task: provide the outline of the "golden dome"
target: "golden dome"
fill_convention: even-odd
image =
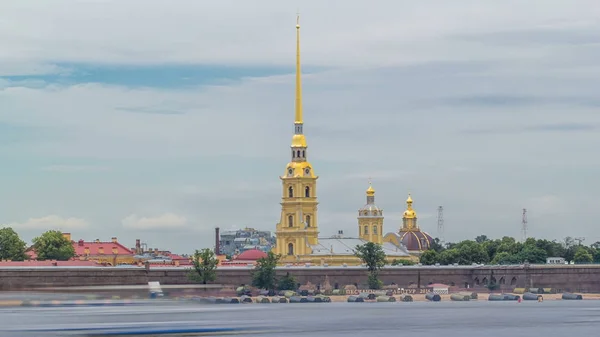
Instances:
[[[406,201],[408,203],[406,204],[411,204],[413,201],[411,197],[410,192]]]
[[[403,214],[404,217],[407,218],[412,218],[416,217],[416,212],[413,210],[406,210]]]
[[[369,196],[373,196],[375,194],[375,190],[373,188],[371,184],[369,184],[369,188],[366,190],[366,194]]]
[[[304,135],[302,134],[295,134],[292,139],[292,147],[307,147],[306,139]]]

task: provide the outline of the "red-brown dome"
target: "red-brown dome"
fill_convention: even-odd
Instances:
[[[251,249],[243,252],[234,259],[236,260],[255,261],[261,258],[265,258],[267,257],[267,253],[258,249]]]
[[[432,237],[428,233],[420,231],[401,231],[398,233],[399,239],[406,247],[410,251],[424,251],[429,249],[432,241],[433,241]]]

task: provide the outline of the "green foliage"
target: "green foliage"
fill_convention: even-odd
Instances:
[[[430,249],[422,253],[420,257],[420,262],[424,265],[433,265],[437,263],[438,263],[439,259],[438,253],[434,250]]]
[[[279,289],[277,290],[296,290],[296,285],[297,283],[295,277],[291,275],[290,275],[288,271],[285,276],[279,280],[277,288]]]
[[[378,273],[381,268],[385,266],[386,260],[386,256],[381,245],[371,242],[364,243],[366,244],[356,246],[355,251],[355,255],[363,261],[367,266],[369,273],[369,287],[372,289],[381,289],[382,283],[378,279]]]
[[[415,265],[415,262],[411,261],[412,260],[400,259],[394,259],[391,263],[392,266],[396,266],[401,265],[408,266]]]
[[[386,256],[381,245],[371,242],[364,243],[366,244],[356,246],[355,251],[355,255],[363,261],[363,263],[367,265],[367,268],[370,273],[376,272],[384,266],[385,266],[385,262]]]
[[[211,249],[206,248],[201,250],[196,250],[193,256],[193,269],[188,272],[188,278],[193,281],[204,284],[211,282],[216,280],[216,271],[218,263],[218,260],[214,253]]]
[[[259,288],[269,290],[275,290],[277,284],[276,275],[276,267],[281,255],[277,255],[270,251],[269,250],[267,257],[261,258],[257,260],[257,264],[253,272],[252,277],[252,285]]]
[[[383,287],[383,283],[382,281],[378,279],[378,275],[370,273],[368,277],[368,283],[369,289],[380,289]]]
[[[574,259],[573,259],[575,263],[592,263],[593,261],[593,255],[588,252],[585,248],[582,247],[578,249],[574,255]]]
[[[444,265],[455,264],[468,265],[474,263],[487,263],[503,265],[512,264],[521,264],[527,262],[533,264],[545,264],[548,257],[563,257],[568,262],[572,261],[576,263],[600,263],[600,242],[596,242],[587,247],[569,236],[561,241],[529,238],[523,242],[517,242],[514,238],[506,236],[500,239],[491,239],[484,235],[479,235],[473,240],[466,240],[455,243],[448,243],[442,248],[437,239],[433,240],[430,250],[423,252],[420,259],[421,264],[430,265],[437,263]]]
[[[72,242],[65,238],[60,231],[54,230],[49,230],[32,240],[33,244],[38,260],[50,260],[67,261],[75,256],[75,251]]]
[[[25,253],[26,251],[26,244],[19,236],[11,227],[5,227],[0,229],[0,259],[4,260],[21,261],[25,260],[27,257]]]

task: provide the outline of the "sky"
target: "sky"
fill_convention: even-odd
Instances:
[[[14,228],[26,242],[50,228],[72,233],[73,239],[109,241],[113,235],[130,248],[138,237],[149,246],[184,254],[213,245],[216,225],[223,230],[247,227],[273,231],[280,217],[281,185],[293,132],[296,11],[300,10],[305,131],[309,158],[318,177],[320,235],[327,237],[342,229],[347,236],[357,235],[357,210],[363,206],[370,177],[376,190],[376,203],[384,209],[386,232],[398,231],[407,196],[411,192],[420,227],[437,237],[437,206],[444,206],[444,239],[455,242],[480,235],[521,237],[522,208],[528,209],[528,236],[560,240],[566,236],[584,237],[586,245],[600,240],[598,213],[600,125],[600,7],[595,0],[400,1],[396,0],[362,1],[350,0],[312,1],[201,1],[193,0],[63,1],[3,0],[0,7],[0,223]]]

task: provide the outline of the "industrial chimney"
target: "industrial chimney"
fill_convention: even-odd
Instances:
[[[215,230],[215,255],[220,255],[220,231],[219,227],[216,227]]]

